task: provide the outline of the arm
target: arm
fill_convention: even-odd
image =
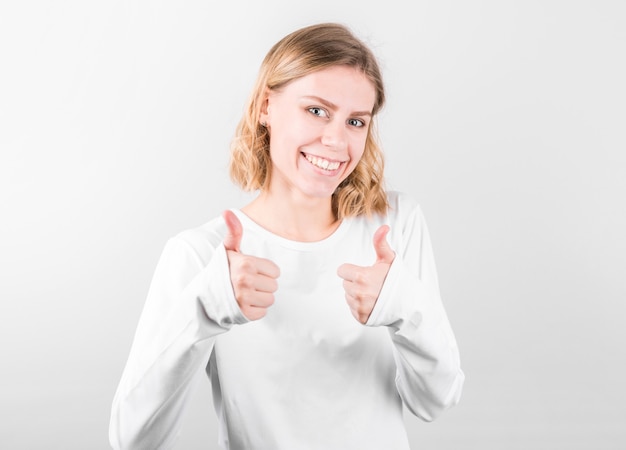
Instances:
[[[426,421],[433,420],[444,411],[459,402],[465,375],[461,369],[457,344],[440,297],[436,269],[427,227],[420,209],[416,205],[405,222],[396,225],[401,227],[400,233],[391,245],[397,252],[366,326],[389,326],[397,369],[396,384],[404,403],[411,412]]]
[[[230,281],[228,261],[224,245],[218,245],[205,264],[185,239],[177,237],[167,243],[159,261],[138,326],[128,360],[113,402],[109,433],[110,442],[114,449],[153,449],[171,448],[181,424],[181,414],[187,401],[193,390],[194,383],[207,364],[216,336],[230,329],[233,325],[247,321],[237,306]]]

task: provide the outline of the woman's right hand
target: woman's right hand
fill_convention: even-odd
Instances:
[[[239,249],[243,232],[243,228],[239,220],[232,211],[226,210],[223,215],[228,231],[223,242],[226,249],[229,265],[230,278],[236,300],[243,314],[250,320],[257,320],[265,316],[268,308],[274,303],[274,294],[278,288],[277,279],[281,273],[278,266],[268,259],[242,254]]]

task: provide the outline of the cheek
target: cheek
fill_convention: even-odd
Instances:
[[[350,157],[352,161],[356,161],[358,163],[364,155],[365,147],[367,141],[366,137],[354,139],[351,143],[350,148]],[[356,166],[356,164],[353,165]]]
[[[272,129],[270,135],[270,148],[275,147],[279,152],[283,153],[288,152],[299,153],[297,150],[304,145],[308,145],[316,139],[317,131],[311,127],[297,121],[285,119]]]
[[[345,177],[349,176],[354,170],[360,162],[365,152],[365,145],[366,139],[359,139],[351,142],[350,153],[350,162],[345,174]]]
[[[355,169],[361,162],[363,154],[363,151],[359,151],[352,154],[351,157],[348,167],[346,169],[345,176],[344,174],[344,179],[348,177]]]
[[[274,157],[280,158],[284,158],[289,151],[289,150],[293,145],[293,141],[288,132],[282,128],[275,127],[271,130],[270,137],[270,155],[274,160]]]

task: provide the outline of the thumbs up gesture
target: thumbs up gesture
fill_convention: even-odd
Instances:
[[[386,237],[389,231],[389,226],[383,224],[375,233],[373,239],[373,243],[377,258],[373,265],[364,267],[351,264],[344,264],[339,267],[337,272],[338,276],[344,280],[343,285],[345,292],[345,297],[353,315],[360,323],[366,323],[375,305],[390,267],[395,257],[395,253],[388,244]]]
[[[277,279],[280,274],[280,268],[270,260],[242,254],[239,249],[243,233],[243,228],[239,220],[233,212],[227,210],[222,214],[228,230],[223,242],[227,252],[231,282],[237,302],[243,314],[250,320],[257,320],[265,316],[267,310],[274,302],[274,293],[278,289]]]

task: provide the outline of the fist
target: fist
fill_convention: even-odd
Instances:
[[[227,253],[230,277],[235,297],[242,313],[250,320],[257,320],[265,316],[268,308],[274,303],[274,294],[278,288],[277,278],[281,275],[278,266],[268,259],[243,254],[239,251],[243,230],[241,223],[234,213],[227,210],[222,214],[228,230],[223,242]]]
[[[373,244],[377,257],[375,263],[371,266],[359,266],[351,264],[344,264],[339,267],[337,273],[339,277],[343,279],[343,285],[345,293],[345,297],[353,316],[361,323],[366,323],[375,305],[390,267],[395,257],[395,253],[390,247],[386,239],[389,230],[389,226],[383,224],[375,233],[373,239]]]

